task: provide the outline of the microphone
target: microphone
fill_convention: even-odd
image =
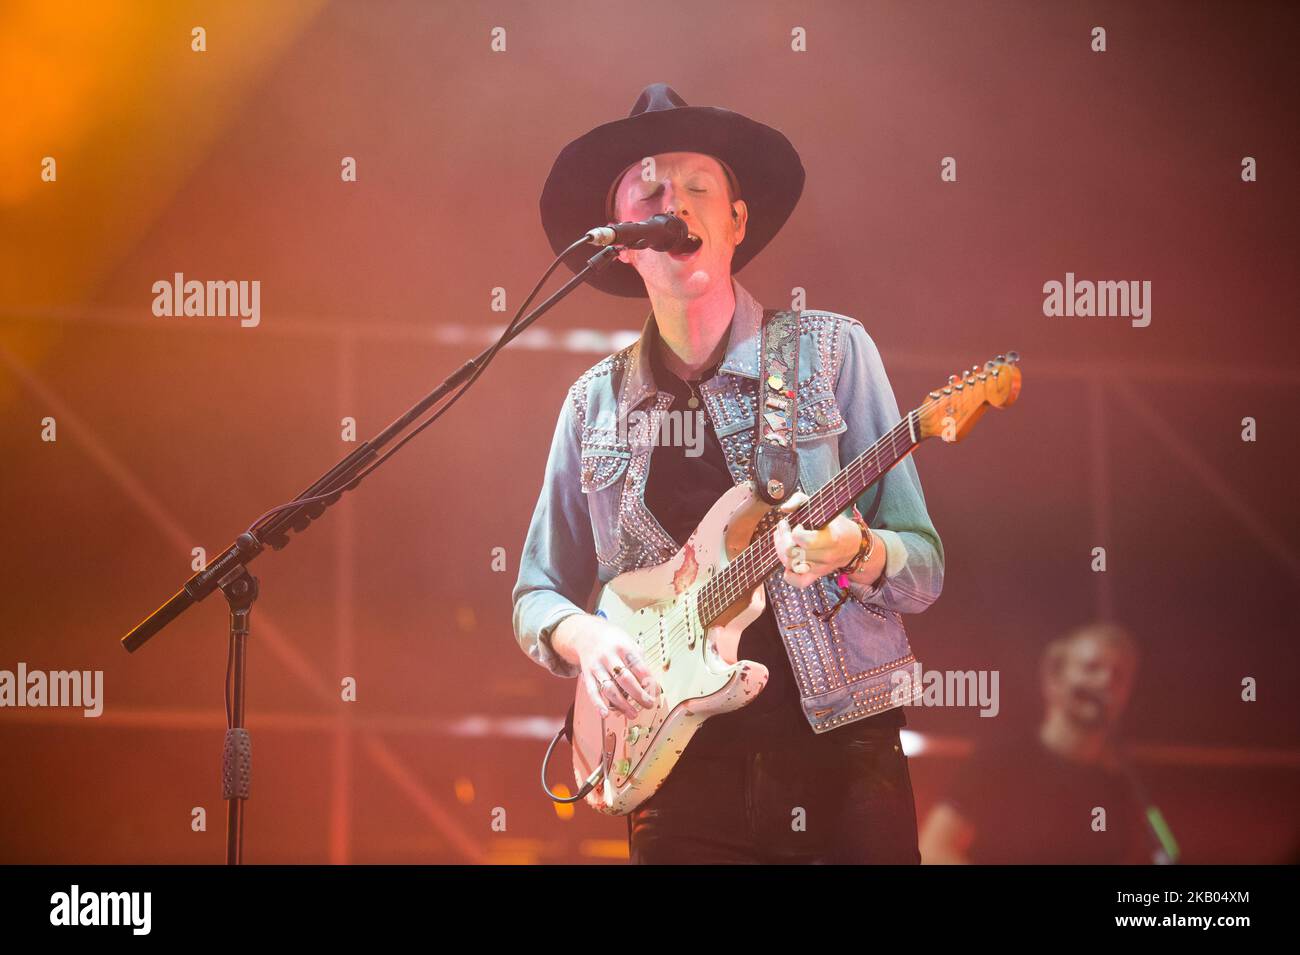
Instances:
[[[679,218],[670,214],[659,214],[641,222],[623,222],[610,226],[594,228],[587,233],[587,240],[595,245],[602,246],[618,245],[637,250],[650,249],[662,252],[692,252],[700,247],[702,241],[690,235],[687,225]]]

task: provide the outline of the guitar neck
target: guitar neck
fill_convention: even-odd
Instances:
[[[843,469],[790,515],[791,526],[801,525],[807,528],[822,528],[914,449],[919,443],[920,408],[910,412],[893,428]],[[778,517],[761,522],[753,542],[719,574],[700,589],[698,608],[701,622],[706,628],[738,599],[749,593],[781,564],[773,545],[770,531]]]

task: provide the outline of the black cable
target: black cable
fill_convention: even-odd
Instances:
[[[225,683],[224,702],[228,729],[233,728],[232,702],[232,681],[235,650],[235,640],[232,635],[229,644]]]
[[[562,736],[569,736],[570,725],[566,722],[557,732],[548,746],[541,765],[541,785],[545,794],[555,803],[570,804],[581,801],[591,792],[604,776],[603,769],[598,769],[580,789],[576,794],[570,797],[559,796],[550,789],[546,777],[546,771],[555,747]],[[569,712],[570,721],[572,717],[572,706]]]

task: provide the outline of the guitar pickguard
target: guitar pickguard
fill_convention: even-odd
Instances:
[[[583,693],[576,702],[574,724],[575,772],[579,784],[605,763],[604,785],[586,798],[596,809],[619,815],[630,811],[656,791],[695,732],[707,717],[739,708],[757,696],[767,683],[768,671],[762,664],[736,659],[741,632],[766,606],[762,587],[739,597],[735,606],[707,631],[701,624],[697,604],[699,589],[727,566],[729,559],[747,546],[760,518],[769,510],[748,485],[738,485],[718,500],[679,552],[661,565],[619,575],[603,589],[596,611],[634,639],[661,689],[657,706],[642,710],[633,721],[614,709],[603,719]]]

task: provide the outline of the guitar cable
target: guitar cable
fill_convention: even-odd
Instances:
[[[557,732],[548,746],[541,765],[541,785],[546,795],[556,803],[571,804],[584,799],[603,779],[606,771],[605,760],[588,778],[579,791],[572,797],[558,795],[551,790],[547,782],[547,770],[554,748],[562,736],[568,738],[572,746],[573,739],[573,727],[574,707],[571,703],[566,715],[565,722]]]

